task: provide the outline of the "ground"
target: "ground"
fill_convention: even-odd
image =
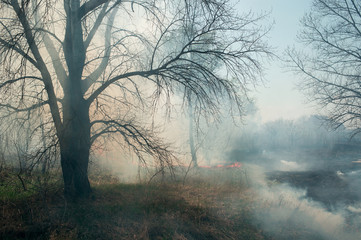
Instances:
[[[10,189],[5,193],[3,184],[1,203],[2,211],[0,237],[2,239],[161,239],[273,239],[264,233],[251,222],[253,205],[252,200],[255,196],[254,192],[235,177],[234,182],[220,181],[221,177],[213,174],[211,178],[206,180],[202,177],[197,178],[191,177],[185,181],[173,180],[167,180],[167,183],[155,182],[151,183],[123,184],[118,182],[112,177],[103,177],[96,176],[92,178],[93,194],[91,199],[68,202],[63,199],[61,185],[54,183],[46,192],[34,191],[29,189],[21,194],[10,194]],[[238,174],[232,169],[224,169],[221,175]]]
[[[60,174],[55,172],[46,176],[33,174],[30,176],[20,175],[9,169],[0,171],[0,239],[170,239],[188,240],[197,239],[284,240],[303,240],[358,239],[361,215],[351,217],[331,212],[321,205],[308,199],[307,194],[302,192],[300,183],[305,184],[312,180],[323,184],[314,187],[320,187],[334,183],[334,187],[343,189],[344,181],[337,181],[337,173],[327,171],[321,177],[313,172],[273,172],[268,179],[260,167],[243,164],[234,167],[210,168],[200,168],[191,170],[187,175],[179,174],[172,178],[168,176],[155,178],[150,182],[122,183],[115,177],[107,172],[93,171],[90,179],[93,189],[91,198],[72,202],[66,201],[63,196],[63,191]],[[298,186],[292,189],[292,184]],[[333,233],[329,229],[338,231]]]

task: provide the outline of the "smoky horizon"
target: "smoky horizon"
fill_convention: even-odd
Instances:
[[[82,0],[0,0],[0,204],[3,216],[0,220],[0,239],[215,239],[298,240],[358,240],[361,235],[361,51],[361,2],[354,0],[311,0],[299,1],[277,0]]]

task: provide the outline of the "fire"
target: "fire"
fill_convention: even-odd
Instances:
[[[238,168],[242,167],[242,164],[240,162],[236,162],[230,165],[225,166],[228,168]]]
[[[241,168],[242,166],[243,165],[239,162],[235,162],[232,164],[225,165],[223,164],[219,164],[215,166],[200,166],[198,167],[205,168],[209,168],[207,169],[216,168]]]

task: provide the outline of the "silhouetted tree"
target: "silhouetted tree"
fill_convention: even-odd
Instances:
[[[65,195],[71,197],[81,197],[88,196],[91,190],[88,178],[88,169],[90,149],[93,144],[104,136],[116,135],[124,143],[143,161],[147,155],[154,157],[162,167],[171,163],[173,156],[167,146],[156,136],[153,130],[144,119],[139,118],[142,112],[157,105],[159,99],[164,96],[169,100],[175,88],[181,86],[192,93],[195,105],[205,113],[217,115],[219,99],[226,97],[241,111],[241,96],[247,92],[248,84],[254,84],[261,71],[260,57],[270,54],[262,38],[267,31],[257,24],[263,17],[255,17],[251,14],[236,16],[227,0],[196,0],[192,1],[160,0],[135,0],[131,1],[115,0],[66,0],[62,1],[40,0],[2,0],[0,11],[3,16],[0,20],[1,102],[3,117],[15,116],[24,120],[41,116],[47,124],[46,131],[55,133],[60,151]],[[192,36],[179,48],[169,49],[173,42],[176,47],[178,40],[171,37],[184,26],[187,16],[191,13],[187,10],[190,3],[197,9],[194,19]],[[222,66],[222,70],[214,70],[208,62],[215,57]],[[202,37],[210,34],[215,36],[211,39]]]
[[[314,101],[325,109],[330,120],[335,128],[345,125],[354,128],[354,134],[360,133],[361,129],[361,47],[361,2],[354,0],[314,0],[311,11],[302,20],[303,30],[299,35],[299,39],[305,46],[303,52],[289,51],[288,54],[295,71],[299,72],[303,77],[303,81],[300,85],[301,89],[306,92],[312,102]]]

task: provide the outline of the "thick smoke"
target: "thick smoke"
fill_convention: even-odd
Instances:
[[[281,184],[271,183],[266,179],[263,168],[256,166],[248,166],[249,176],[252,176],[252,187],[257,191],[259,200],[255,201],[255,223],[262,227],[265,231],[279,239],[324,239],[335,240],[344,239],[353,240],[360,239],[360,234],[355,228],[361,225],[360,209],[353,205],[343,209],[338,209],[334,211],[328,211],[321,203],[314,201],[307,197],[306,190],[294,188],[287,184]]]
[[[242,162],[252,183],[250,187],[257,192],[258,196],[254,203],[255,207],[254,221],[257,226],[277,239],[291,239],[336,240],[343,239],[352,240],[361,239],[361,195],[359,191],[361,184],[361,152],[359,148],[361,142],[359,138],[350,139],[350,132],[347,128],[342,127],[336,131],[329,130],[321,116],[313,116],[292,120],[281,120],[265,123],[254,122],[241,127],[223,156],[226,162]]]
[[[360,239],[361,219],[361,195],[358,190],[361,185],[361,163],[357,162],[361,155],[357,147],[359,143],[358,139],[349,140],[347,129],[334,132],[327,130],[315,116],[292,121],[282,120],[264,124],[257,122],[247,123],[241,128],[229,128],[229,122],[225,122],[223,126],[211,127],[197,135],[197,154],[200,166],[214,167],[211,172],[216,171],[216,165],[227,166],[238,162],[243,163],[237,174],[258,194],[254,201],[254,224],[276,239],[323,240],[337,240],[341,239],[354,240]],[[173,141],[184,155],[178,155],[184,160],[182,167],[187,168],[190,162],[189,145],[187,141],[187,133],[184,129],[185,118],[173,123],[171,130],[164,132],[164,136]],[[109,165],[113,172],[119,169],[118,176],[124,181],[135,180],[138,173],[137,160],[123,162],[130,156],[108,155]],[[214,177],[214,181],[219,183],[219,179]]]

